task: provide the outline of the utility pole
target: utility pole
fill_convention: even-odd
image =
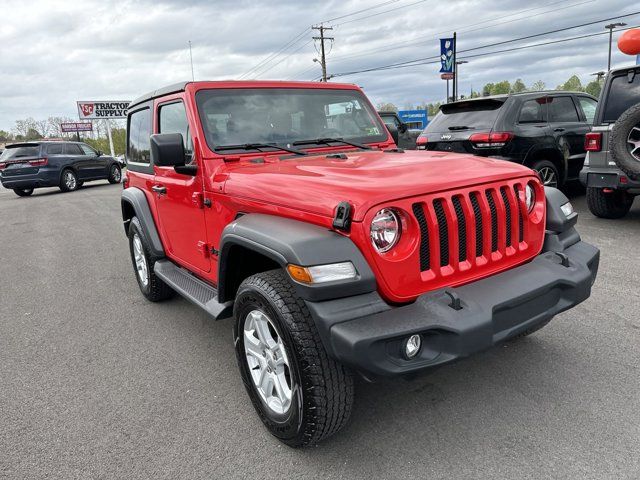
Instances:
[[[593,76],[596,76],[596,81],[600,83],[606,74],[606,72],[604,71],[601,71],[590,74]]]
[[[324,34],[326,30],[333,30],[333,27],[326,27],[322,25],[318,26],[313,26],[312,29],[320,31],[320,36],[314,36],[313,39],[316,40],[320,40],[321,46],[321,51],[320,53],[321,57],[319,61],[321,65],[322,69],[322,81],[326,83],[328,79],[327,76],[326,58],[325,49],[325,40],[333,41],[335,39],[332,37],[326,37]]]
[[[607,71],[611,71],[611,65],[612,43],[612,33],[615,28],[619,27],[623,27],[627,25],[628,24],[619,22],[617,23],[613,23],[605,25],[605,29],[609,29],[609,36],[608,59],[608,66]]]
[[[456,86],[456,90],[455,94],[456,96],[455,100],[457,100],[459,86],[458,66],[469,62],[465,60],[458,60],[460,61],[455,61],[455,66]]]
[[[192,81],[196,80],[195,79],[194,74],[193,62],[192,53],[192,42],[189,40],[188,42],[189,46],[190,60],[192,77]]]

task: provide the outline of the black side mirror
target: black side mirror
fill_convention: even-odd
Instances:
[[[103,155],[103,152],[99,150],[97,150],[97,155],[98,157]]]
[[[399,143],[399,133],[398,129],[395,125],[391,124],[393,125],[387,125],[387,128],[393,139],[396,145],[397,147]]]
[[[182,135],[178,133],[169,133],[165,134],[159,134],[151,135],[151,157],[154,165],[174,167],[175,172],[188,175],[195,175],[197,168],[195,165],[186,165],[187,158],[185,153],[183,139]]]
[[[408,125],[405,123],[401,123],[398,128],[399,133],[406,133],[406,132],[408,129]]]

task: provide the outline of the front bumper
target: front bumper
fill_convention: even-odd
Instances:
[[[329,354],[366,377],[404,375],[438,366],[489,348],[548,320],[588,298],[598,270],[599,249],[580,240],[565,248],[561,244],[579,239],[574,230],[563,238],[549,239],[544,248],[553,245],[560,254],[550,251],[544,252],[526,264],[487,278],[460,287],[444,289],[422,295],[412,304],[395,308],[387,305],[375,293],[326,302],[307,302]],[[423,347],[415,359],[406,360],[402,353],[402,341],[412,334],[421,334]],[[458,310],[451,307],[452,300],[447,292],[458,298],[462,308]],[[351,317],[368,312],[365,316]]]
[[[608,167],[594,167],[586,166],[580,171],[579,178],[581,183],[587,187],[621,189],[627,190],[630,189],[640,189],[640,180],[632,180],[623,172],[614,166]]]

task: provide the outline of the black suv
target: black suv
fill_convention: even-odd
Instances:
[[[9,144],[0,157],[0,181],[5,188],[12,189],[19,196],[28,196],[32,194],[35,188],[48,187],[59,187],[63,192],[76,190],[86,181],[106,179],[111,183],[119,183],[121,179],[121,167],[117,160],[94,149],[85,143],[75,142],[49,141]]]
[[[583,169],[580,174],[580,180],[587,188],[587,201],[590,211],[595,215],[602,218],[620,218],[626,215],[632,206],[634,197],[640,193],[640,66],[634,66],[611,70],[605,81],[596,113],[593,129],[587,136],[586,141],[587,156]]]
[[[421,133],[421,129],[417,129],[413,128],[402,120],[396,112],[380,111],[378,113],[392,135],[396,144],[400,148],[414,150],[416,149],[416,139]]]
[[[464,100],[442,105],[440,110],[418,139],[418,149],[471,153],[482,156],[489,156],[523,164],[537,171],[546,186],[560,187],[568,180],[577,179],[586,155],[584,143],[586,133],[590,131],[596,111],[597,100],[588,94],[577,92],[549,91],[493,96]]]

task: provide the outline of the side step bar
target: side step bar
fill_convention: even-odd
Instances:
[[[231,317],[233,313],[233,302],[219,303],[217,299],[217,290],[213,287],[168,260],[160,260],[155,262],[154,271],[159,278],[160,278],[179,294],[196,305],[205,310],[217,320],[225,318]]]

